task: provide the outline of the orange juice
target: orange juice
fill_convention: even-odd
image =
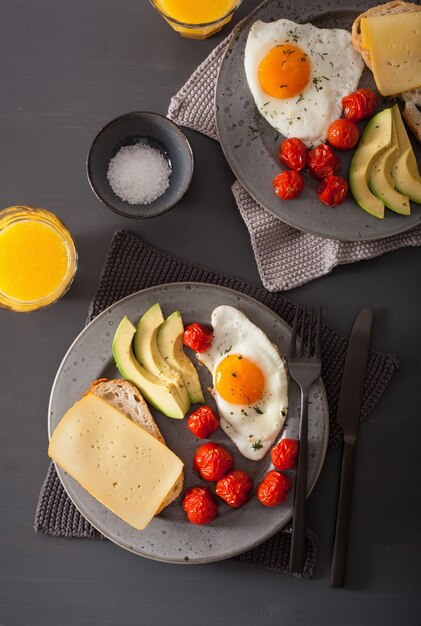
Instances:
[[[182,35],[190,38],[203,39],[220,30],[222,26],[229,22],[236,7],[240,4],[240,0],[152,0],[154,5],[173,28]]]
[[[0,305],[19,311],[28,311],[37,309],[52,303],[62,295],[70,285],[76,269],[76,252],[70,234],[57,217],[48,211],[26,207],[11,207],[0,212]]]
[[[161,6],[162,10],[177,21],[192,25],[195,24],[207,24],[218,20],[228,13],[234,3],[233,0],[158,0],[157,4]]]

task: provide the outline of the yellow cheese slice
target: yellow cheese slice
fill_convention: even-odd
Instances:
[[[392,14],[376,16],[370,16],[361,20],[362,45],[369,50],[375,81],[379,92],[384,96],[395,95],[421,86],[421,11],[416,12]]]
[[[369,32],[367,28],[367,18],[363,18],[360,23],[361,41],[362,47],[368,49],[370,46],[370,41]]]
[[[92,394],[88,394],[75,404],[64,416],[54,432],[50,441],[48,455],[85,488],[88,492],[122,519],[138,530],[144,529],[157,512],[166,497],[182,473],[183,463],[174,453],[144,430],[102,399]]]

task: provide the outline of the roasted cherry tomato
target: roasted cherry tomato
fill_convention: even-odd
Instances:
[[[211,482],[220,480],[233,466],[233,456],[221,445],[209,442],[201,446],[196,452],[193,465],[203,479]]]
[[[342,118],[333,122],[328,129],[328,142],[334,147],[341,150],[347,150],[352,148],[357,144],[359,137],[359,132],[357,127],[352,120]]]
[[[304,185],[304,179],[298,172],[292,171],[285,171],[277,175],[273,181],[273,186],[276,194],[280,199],[289,200],[295,198],[302,192]]]
[[[183,343],[187,346],[193,350],[197,352],[203,352],[209,349],[212,343],[213,334],[211,330],[207,327],[201,324],[194,323],[186,327],[183,337]]]
[[[339,176],[327,176],[320,184],[317,191],[319,199],[325,204],[331,207],[335,207],[341,204],[344,200],[346,196],[348,188],[348,184],[346,180]]]
[[[262,482],[257,486],[257,496],[259,500],[264,506],[273,507],[283,502],[287,498],[287,493],[290,489],[292,484],[290,479],[276,470],[271,470],[266,476]]]
[[[296,464],[299,446],[298,445],[298,441],[288,438],[284,438],[275,446],[271,449],[271,459],[274,466],[280,470],[285,470],[293,468]]]
[[[208,438],[212,433],[216,431],[219,426],[219,421],[211,407],[205,405],[200,407],[188,417],[187,425],[191,432],[200,438]]]
[[[366,88],[362,88],[344,97],[342,101],[343,112],[346,118],[355,122],[359,122],[372,116],[376,109],[376,94],[370,89]]]
[[[292,170],[296,171],[300,171],[305,168],[307,161],[307,149],[304,143],[299,138],[290,138],[283,141],[280,146],[279,159]]]
[[[233,508],[239,508],[247,501],[249,493],[253,486],[252,480],[251,479],[246,472],[239,470],[232,470],[216,483],[216,491],[217,495]]]
[[[217,505],[209,489],[205,487],[194,487],[186,491],[182,505],[188,519],[192,524],[201,525],[211,522],[217,516]]]
[[[321,180],[327,176],[333,175],[339,168],[340,164],[340,159],[327,144],[321,144],[309,151],[308,158],[308,167],[310,172],[314,178]]]

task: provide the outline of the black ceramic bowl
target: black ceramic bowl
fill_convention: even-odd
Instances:
[[[176,124],[160,114],[149,112],[131,112],[114,119],[102,128],[94,140],[90,149],[87,160],[87,174],[89,182],[95,194],[109,209],[123,216],[135,218],[147,218],[162,214],[176,205],[188,190],[192,177],[194,164],[192,150],[186,137]],[[145,140],[155,148],[159,149],[170,162],[172,170],[168,187],[164,194],[149,204],[131,204],[119,198],[113,191],[107,179],[107,174],[109,162],[115,155],[121,147],[135,144]]]

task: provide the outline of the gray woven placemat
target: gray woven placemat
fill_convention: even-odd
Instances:
[[[88,322],[113,303],[134,292],[156,285],[172,282],[192,281],[210,283],[231,288],[248,295],[263,303],[291,324],[296,306],[289,300],[278,294],[271,294],[261,286],[245,282],[201,266],[196,265],[164,253],[146,244],[127,231],[117,231],[112,239],[97,289],[89,309]],[[40,495],[34,526],[36,531],[55,536],[101,538],[100,533],[93,528],[76,509],[68,497],[58,477],[53,464],[51,464]],[[334,447],[343,441],[341,431],[335,420],[341,378],[347,346],[347,337],[324,323],[322,339],[323,376],[327,394],[330,414],[329,447]],[[361,416],[366,417],[379,399],[399,366],[396,357],[372,351],[369,358]],[[276,571],[288,572],[288,562],[290,542],[290,528],[287,528],[256,548],[235,558],[242,562],[261,565]],[[303,577],[310,577],[313,573],[317,558],[317,536],[308,529],[305,567]]]
[[[323,238],[305,233],[289,226],[261,207],[248,193],[237,180],[232,189],[238,208],[248,229],[259,273],[264,286],[270,291],[287,290],[329,273],[336,266],[373,258],[387,252],[404,247],[421,245],[421,226],[417,226],[407,232],[375,241],[363,242],[347,242]],[[218,70],[223,56],[231,38],[232,34],[220,43],[197,69],[171,101],[167,116],[179,124],[200,132],[216,140],[218,136],[214,111],[214,96]]]

